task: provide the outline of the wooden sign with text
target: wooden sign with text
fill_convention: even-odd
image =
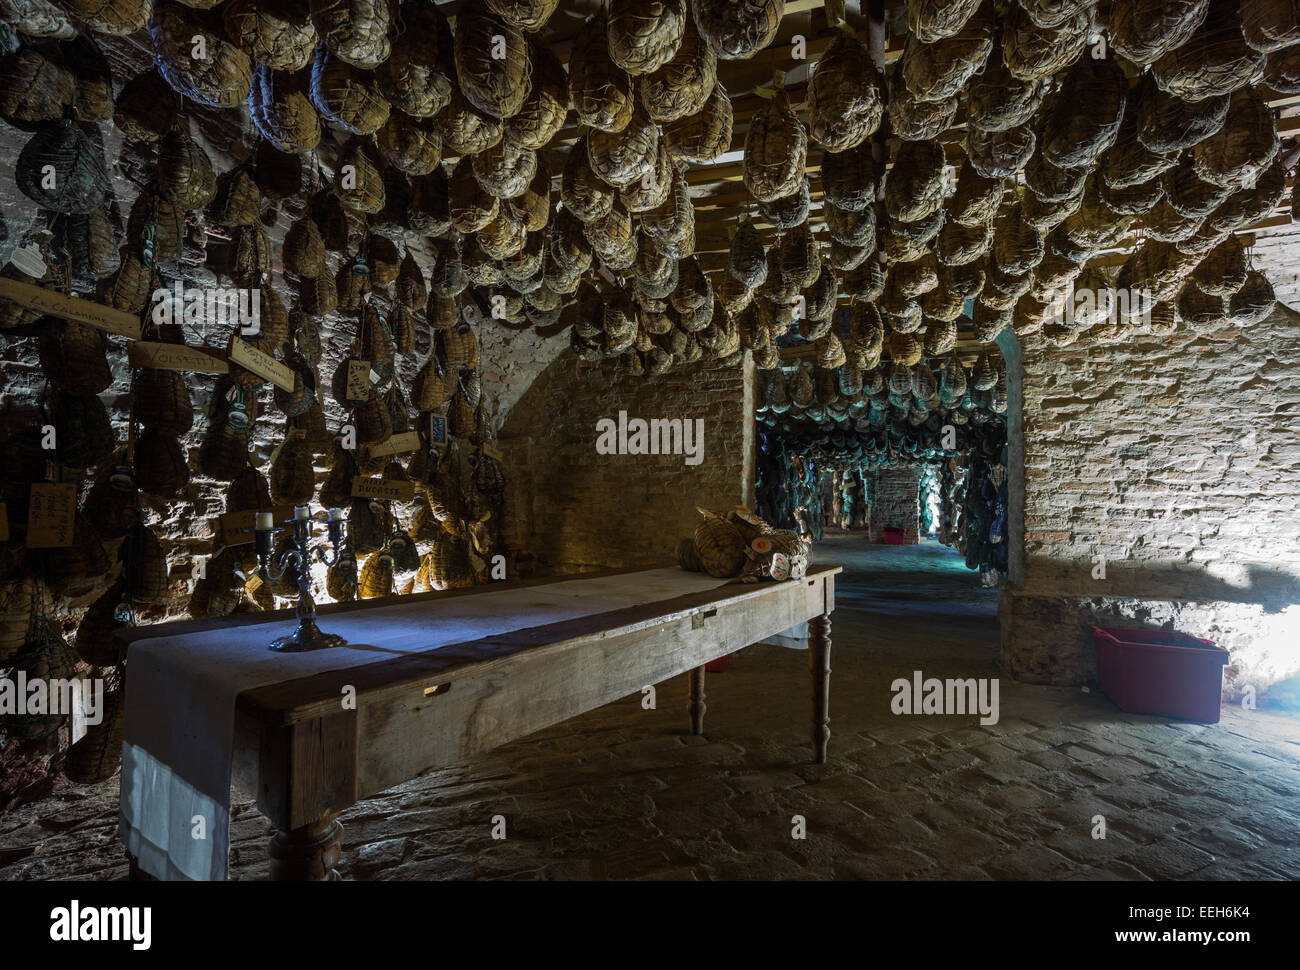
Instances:
[[[229,366],[226,360],[199,348],[176,343],[136,341],[128,344],[128,359],[132,367],[149,367],[167,370],[223,374],[228,373]]]
[[[76,507],[76,487],[74,483],[41,482],[31,484],[26,543],[29,549],[68,547],[73,545]]]
[[[108,332],[124,336],[134,340],[139,338],[141,330],[140,320],[137,316],[120,310],[16,280],[0,278],[0,298],[7,299],[27,308],[58,317],[87,324]]]
[[[419,432],[406,432],[391,437],[383,442],[365,446],[366,457],[371,458],[380,457],[411,452],[419,449],[421,445]]]
[[[282,390],[293,392],[295,385],[295,372],[289,367],[281,363],[262,351],[248,344],[238,337],[233,337],[229,357],[230,361],[270,381]]]
[[[270,509],[240,511],[223,514],[216,521],[223,544],[227,546],[233,546],[251,543],[255,540],[254,528],[258,512],[271,511],[277,529],[283,527],[283,523],[294,515],[293,505],[280,505]]]
[[[409,502],[414,498],[415,487],[413,482],[393,479],[375,479],[355,476],[352,480],[352,497]]]

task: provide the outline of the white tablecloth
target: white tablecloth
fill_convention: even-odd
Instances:
[[[727,582],[674,567],[600,578],[577,578],[534,587],[496,590],[434,602],[407,602],[320,617],[321,629],[344,636],[349,646],[298,654],[270,652],[270,641],[295,629],[293,620],[233,627],[216,636],[212,631],[140,640],[129,647],[130,679],[124,733],[119,834],[144,871],[161,879],[224,880],[228,873],[230,796],[236,697],[242,692],[327,671],[370,664],[398,654],[430,651],[448,645],[706,591]],[[418,627],[410,621],[415,616],[428,617]]]

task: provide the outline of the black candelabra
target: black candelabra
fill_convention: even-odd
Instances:
[[[293,528],[293,546],[280,556],[277,569],[274,561],[274,538],[276,529],[272,512],[258,512],[255,526],[256,551],[259,562],[259,575],[267,582],[279,580],[291,566],[297,570],[298,594],[296,604],[298,627],[292,634],[278,638],[271,643],[270,649],[282,652],[303,652],[346,645],[344,637],[321,631],[316,622],[316,605],[312,594],[310,568],[313,558],[333,566],[344,549],[346,523],[341,509],[330,509],[327,514],[328,542],[311,546],[311,526],[314,521],[307,506],[296,506],[293,519],[286,523]]]

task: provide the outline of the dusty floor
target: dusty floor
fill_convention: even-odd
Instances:
[[[818,560],[844,563],[833,626],[830,763],[809,764],[807,654],[774,647],[752,646],[707,681],[706,737],[688,735],[684,677],[660,686],[657,710],[645,711],[633,696],[504,748],[468,766],[435,772],[353,807],[345,816],[343,876],[358,879],[531,878],[775,879],[1300,879],[1300,719],[1230,708],[1216,727],[1124,715],[1098,693],[1000,682],[1000,721],[982,728],[975,716],[902,716],[891,714],[889,683],[920,669],[928,677],[997,677],[996,597],[941,546],[887,547],[831,536],[818,550]],[[117,779],[96,787],[69,789],[0,818],[0,879],[123,878],[127,869],[115,833]],[[232,824],[233,876],[258,879],[266,874],[268,825],[242,796]],[[506,817],[506,839],[491,839],[493,815]],[[793,816],[803,816],[807,838],[792,838]],[[1104,816],[1106,838],[1092,838],[1097,816]]]

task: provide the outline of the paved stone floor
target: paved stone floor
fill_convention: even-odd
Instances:
[[[707,681],[706,737],[688,735],[684,677],[660,686],[653,712],[633,696],[504,748],[469,765],[430,773],[346,812],[343,876],[356,879],[1294,879],[1300,877],[1300,718],[1229,709],[1216,727],[1124,715],[1098,693],[1000,682],[1000,720],[982,728],[977,717],[891,714],[889,684],[918,670],[936,677],[997,677],[996,597],[948,551],[932,543],[912,548],[874,546],[840,534],[821,544],[818,560],[844,563],[833,626],[830,763],[809,764],[807,654],[777,647],[752,646]],[[116,778],[96,787],[66,789],[0,817],[0,879],[123,878],[126,868],[115,836]],[[265,876],[268,825],[247,799],[237,798],[232,825],[232,874],[240,880]],[[494,815],[506,819],[506,839],[491,839]],[[794,815],[803,817],[807,838],[792,838]],[[1092,838],[1096,816],[1104,816],[1106,838]]]

